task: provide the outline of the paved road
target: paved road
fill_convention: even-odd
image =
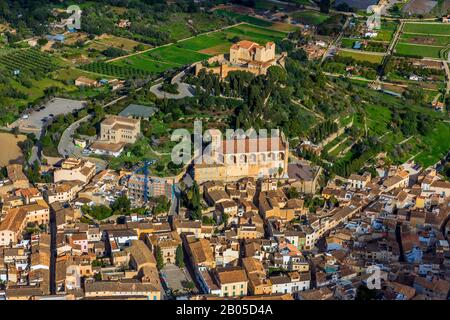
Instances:
[[[72,138],[75,132],[83,122],[85,122],[91,119],[92,115],[90,114],[73,123],[64,131],[61,137],[60,141],[58,145],[58,152],[62,157],[70,156],[74,155],[77,151]]]
[[[157,84],[151,87],[150,90],[157,98],[162,99],[166,98],[169,99],[181,99],[187,97],[193,97],[195,93],[195,89],[192,85],[185,83],[178,83],[178,94],[174,94],[165,92],[161,90],[161,88],[162,84]]]
[[[75,146],[73,142],[73,136],[75,132],[82,123],[90,120],[93,116],[91,113],[83,118],[71,124],[63,133],[61,137],[60,141],[58,145],[58,153],[63,157],[70,156],[74,155],[80,157],[79,150]],[[127,95],[118,98],[102,106],[103,109],[127,97]]]
[[[56,295],[56,266],[57,250],[56,241],[57,233],[56,218],[55,214],[51,211],[50,220],[50,237],[51,235],[50,253],[50,294],[54,295],[55,293]]]
[[[189,66],[184,70],[179,73],[172,78],[171,84],[178,84],[178,94],[174,94],[165,92],[161,90],[162,82],[156,84],[149,89],[157,98],[162,99],[166,98],[169,99],[181,99],[187,97],[193,97],[195,94],[195,87],[189,84],[182,82],[182,78],[186,75],[187,70],[188,70],[193,66]]]

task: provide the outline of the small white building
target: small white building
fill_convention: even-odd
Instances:
[[[310,276],[309,272],[305,273],[292,272],[287,275],[283,275],[270,277],[272,284],[272,294],[278,293],[285,294],[293,294],[310,289]]]

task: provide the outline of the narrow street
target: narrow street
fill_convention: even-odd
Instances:
[[[56,218],[55,214],[53,210],[50,210],[50,232],[51,236],[50,253],[50,294],[55,295],[56,293],[56,260],[57,256],[56,241],[57,230],[56,225]]]

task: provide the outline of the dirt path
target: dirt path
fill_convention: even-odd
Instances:
[[[398,145],[401,145],[405,143],[414,137],[415,136],[411,136],[407,138],[400,142]]]
[[[347,141],[348,139],[348,137],[345,137],[343,140],[338,143],[333,147],[330,149],[329,149],[327,153],[329,154],[331,153],[343,143]]]
[[[320,114],[315,111],[310,109],[303,105],[299,102],[295,100],[291,99],[291,102],[312,113],[317,117],[323,120],[324,120],[324,117]]]

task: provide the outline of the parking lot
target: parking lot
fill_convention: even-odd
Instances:
[[[25,131],[29,131],[33,132],[38,135],[41,133],[43,127],[47,121],[51,120],[54,116],[68,114],[83,108],[87,105],[85,101],[81,101],[59,98],[54,98],[48,102],[48,103],[36,110],[31,111],[28,115],[22,116],[22,118],[17,121],[17,124],[21,130]]]

